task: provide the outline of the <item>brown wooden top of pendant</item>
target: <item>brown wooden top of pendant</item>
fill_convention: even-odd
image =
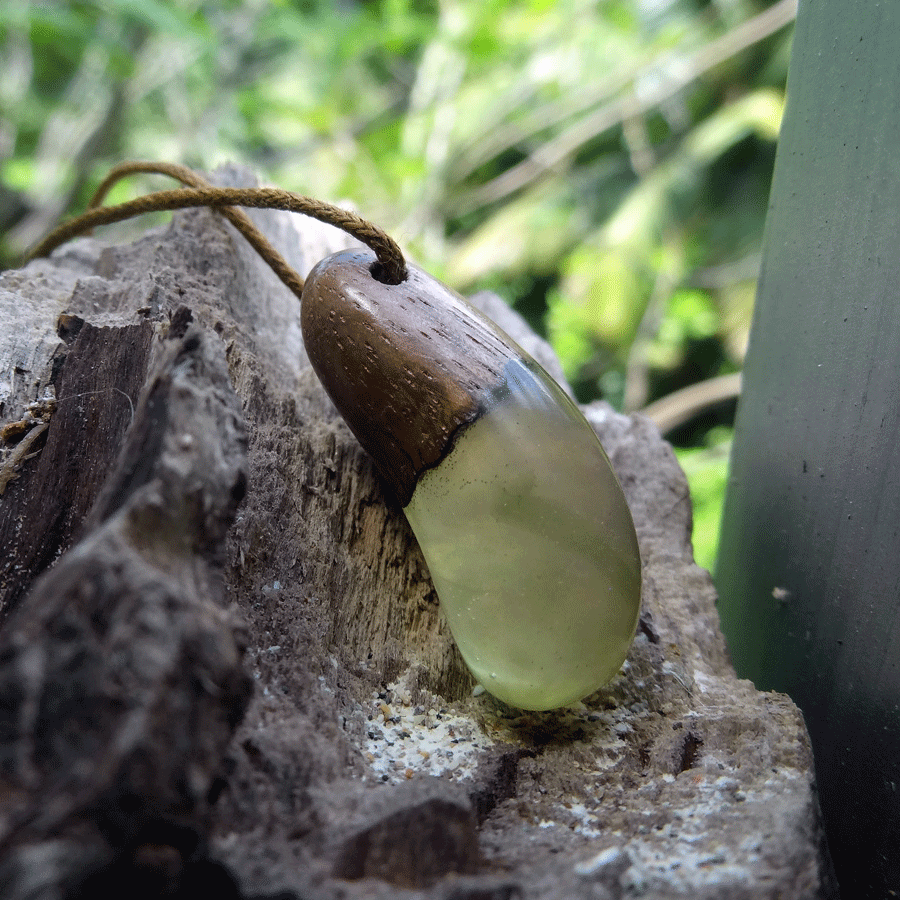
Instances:
[[[458,430],[478,417],[489,394],[502,381],[504,364],[522,353],[512,340],[459,295],[412,264],[407,279],[396,286],[379,282],[370,272],[376,257],[368,251],[343,251],[318,263],[306,279],[302,297],[302,325],[304,342],[314,369],[355,436],[376,462],[377,467],[405,507],[411,498],[419,475],[445,457]]]

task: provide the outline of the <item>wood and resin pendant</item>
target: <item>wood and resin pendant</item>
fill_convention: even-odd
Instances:
[[[402,283],[388,286],[373,277],[374,254],[347,250],[323,260],[309,273],[302,296],[302,328],[309,359],[330,397],[401,502],[421,548],[455,640],[467,665],[487,691],[510,705],[530,710],[552,709],[578,701],[608,681],[619,670],[633,639],[640,607],[641,567],[635,530],[624,495],[596,435],[576,406],[534,359],[463,298],[413,265]]]

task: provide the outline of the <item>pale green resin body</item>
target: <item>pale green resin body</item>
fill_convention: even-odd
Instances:
[[[582,699],[614,676],[624,660],[635,632],[640,607],[640,560],[634,527],[622,490],[594,433],[574,404],[540,368],[515,360],[508,363],[504,387],[495,393],[485,413],[461,433],[448,456],[437,466],[421,476],[405,512],[418,539],[459,649],[476,678],[490,693],[511,705],[532,710],[553,709]]]

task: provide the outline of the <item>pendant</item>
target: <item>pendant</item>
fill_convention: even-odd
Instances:
[[[486,690],[507,704],[529,710],[547,710],[576,702],[606,683],[620,669],[634,636],[640,607],[641,567],[635,528],[624,495],[598,438],[574,403],[533,358],[458,294],[411,264],[405,282],[384,285],[371,273],[375,257],[368,251],[343,251],[320,262],[307,277],[302,298],[302,328],[308,356],[325,389],[391,490],[397,495],[419,543],[453,636],[467,665]]]

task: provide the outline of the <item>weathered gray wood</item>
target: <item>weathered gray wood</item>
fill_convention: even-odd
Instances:
[[[0,544],[5,551],[0,561],[0,621],[12,610],[36,574],[47,568],[68,545],[96,498],[121,447],[122,437],[132,418],[134,406],[145,376],[153,329],[149,321],[116,327],[95,327],[71,315],[58,328],[62,342],[53,357],[55,392],[45,403],[45,415],[53,424],[40,443],[28,448],[31,453],[40,452],[32,466],[22,466],[22,472],[7,472],[8,480],[0,497],[6,514],[0,517]]]
[[[900,439],[900,4],[809,0],[800,3],[789,82],[787,109],[778,150],[755,317],[745,369],[719,559],[722,619],[737,670],[763,688],[787,691],[802,708],[812,736],[823,807],[839,879],[852,896],[881,897],[900,890]]]
[[[586,411],[608,451],[635,517],[644,567],[644,605],[639,632],[622,674],[580,706],[547,714],[521,714],[476,693],[444,624],[424,563],[401,511],[387,501],[372,468],[311,373],[300,341],[297,303],[228,225],[207,211],[178,215],[171,227],[119,248],[84,240],[12,277],[19,292],[71,278],[69,292],[53,290],[57,307],[97,327],[122,328],[148,319],[161,336],[178,308],[188,306],[205,346],[219,342],[249,436],[247,492],[224,548],[224,588],[247,620],[247,667],[258,689],[226,752],[221,727],[202,742],[206,774],[218,747],[225,772],[216,804],[197,803],[187,816],[195,847],[186,848],[178,817],[165,807],[160,840],[121,846],[123,835],[87,840],[83,859],[116,858],[93,877],[120,884],[149,864],[186,897],[199,869],[247,898],[285,890],[309,900],[406,897],[433,900],[588,900],[638,893],[650,897],[828,897],[831,888],[822,851],[808,741],[799,711],[782,695],[760,693],[734,677],[718,625],[711,579],[691,561],[688,487],[672,453],[651,424],[595,404]],[[198,510],[227,508],[199,501],[192,485],[218,470],[219,429],[203,418],[211,439],[181,449],[204,446],[203,469],[160,490],[160,503],[185,521],[178,552],[151,515],[134,531],[158,570],[177,576],[210,572],[210,590],[173,633],[205,628],[212,617],[219,530],[196,525]],[[348,243],[342,236],[304,220],[260,212],[255,219],[303,274],[323,255]],[[83,526],[88,540],[121,515],[116,507],[154,452],[137,413],[120,466]],[[163,783],[181,734],[206,733],[193,716],[163,706],[170,733],[159,729],[147,784]],[[236,711],[233,694],[190,657],[173,677],[175,698],[191,687]],[[55,851],[58,872],[73,864],[72,846],[18,841],[18,873]],[[544,357],[550,352],[501,304],[492,309],[503,329]],[[125,656],[109,654],[109,671],[155,647],[136,634]],[[72,731],[64,714],[51,732],[64,746]],[[184,391],[194,384],[190,366],[175,365]],[[36,597],[36,588],[8,619],[10,629]],[[61,557],[48,579],[80,554],[80,544]],[[35,456],[19,474],[22,481],[41,459]],[[235,485],[219,477],[227,501]],[[18,418],[26,396],[5,414]],[[189,752],[181,754],[188,772],[196,770]],[[0,792],[0,820],[11,797]],[[44,376],[29,375],[37,391]]]
[[[228,383],[221,343],[214,333],[188,327],[190,315],[184,308],[171,319],[168,338],[159,346],[124,446],[74,545],[38,578],[12,610],[0,634],[0,890],[4,897],[57,897],[99,878],[113,894],[128,888],[142,867],[149,884],[182,877],[209,827],[210,807],[225,771],[224,753],[249,699],[252,684],[242,665],[246,631],[220,590],[224,539],[246,487],[246,437],[237,400]],[[83,484],[70,470],[78,464],[89,468],[91,444],[63,412],[51,419],[47,445],[23,477],[51,461],[61,468],[59,488],[42,505],[64,509],[70,483]],[[94,368],[100,372],[135,345],[126,326],[91,340]],[[6,517],[20,497],[6,498],[2,510]],[[143,341],[134,357],[138,367],[149,344]],[[106,432],[103,415],[93,419]]]

